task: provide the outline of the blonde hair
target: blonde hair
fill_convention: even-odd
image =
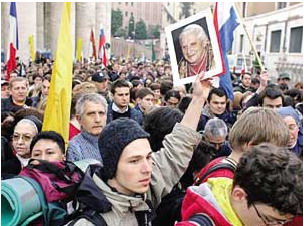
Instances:
[[[261,107],[250,107],[243,113],[233,126],[229,134],[229,141],[231,146],[233,150],[238,151],[244,152],[245,150],[243,146],[246,144],[256,145],[264,142],[268,142],[274,144],[278,146],[287,146],[289,138],[289,134],[288,129],[281,116],[275,111],[273,109]]]

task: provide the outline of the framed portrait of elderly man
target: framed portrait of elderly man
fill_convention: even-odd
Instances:
[[[195,80],[196,75],[205,70],[205,77],[208,78],[222,74],[224,71],[218,40],[213,21],[211,10],[207,10],[203,11],[196,14],[169,26],[165,28],[170,57],[172,68],[174,85],[178,85],[190,83]]]

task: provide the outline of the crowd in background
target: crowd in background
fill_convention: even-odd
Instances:
[[[147,138],[152,152],[156,153],[163,148],[170,149],[174,139],[179,139],[177,149],[182,149],[187,142],[174,133],[174,127],[183,120],[188,108],[195,99],[198,91],[190,84],[179,86],[173,86],[171,65],[169,61],[159,60],[152,62],[137,59],[129,60],[112,58],[106,68],[99,62],[89,61],[75,62],[73,66],[72,99],[70,112],[69,133],[69,142],[65,145],[57,145],[62,138],[59,134],[51,132],[41,132],[43,121],[52,75],[53,61],[48,59],[38,59],[28,65],[19,63],[17,69],[10,74],[10,80],[6,81],[6,70],[3,64],[1,70],[1,159],[2,180],[8,174],[18,175],[32,157],[49,161],[60,161],[67,160],[73,162],[85,159],[95,159],[108,168],[111,168],[112,158],[107,155],[107,151],[102,152],[100,142],[105,146],[117,142],[117,145],[126,145],[131,141],[141,138]],[[189,159],[188,168],[181,170],[175,179],[176,183],[169,186],[185,191],[190,186],[197,183],[204,168],[214,161],[222,160],[228,156],[237,164],[244,150],[240,150],[240,144],[247,136],[251,136],[245,144],[256,145],[266,141],[279,146],[285,146],[289,151],[302,160],[303,154],[303,134],[302,130],[303,116],[303,83],[299,81],[291,85],[290,76],[286,73],[278,74],[276,84],[269,81],[270,75],[266,72],[261,72],[256,74],[246,73],[239,75],[231,74],[234,90],[234,100],[229,100],[224,90],[220,87],[212,87],[208,93],[201,109],[195,131],[202,136],[193,148],[194,154]],[[126,136],[116,137],[115,133],[101,141],[99,135],[116,121],[123,118],[133,119],[142,130],[138,129],[134,130],[135,137],[125,142]],[[264,117],[259,118],[265,108],[269,109],[270,118]],[[273,131],[263,131],[261,124],[267,124]],[[117,129],[129,133],[122,122]],[[191,137],[190,131],[185,130],[184,138]],[[165,225],[160,223],[163,219],[156,219],[154,225]],[[183,213],[181,220],[187,220],[187,214]],[[109,150],[115,151],[115,147],[107,146]],[[289,212],[282,212],[297,215],[297,211]],[[259,138],[253,133],[260,134],[264,138]],[[248,110],[258,106],[260,110]],[[115,186],[115,181],[109,180],[111,185]],[[131,122],[129,129],[135,127]],[[173,136],[165,139],[169,133]],[[169,194],[171,190],[163,193]],[[233,174],[228,177],[233,179]],[[162,203],[157,199],[157,204]]]

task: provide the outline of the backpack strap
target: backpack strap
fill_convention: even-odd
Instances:
[[[90,209],[82,212],[79,212],[79,216],[78,214],[76,218],[74,218],[69,224],[68,222],[67,226],[72,226],[76,224],[78,220],[83,219],[85,219],[92,223],[93,225],[102,226],[107,226],[107,224],[103,217],[102,217],[100,213]]]
[[[188,219],[188,222],[193,223],[198,226],[215,226],[215,224],[213,220],[208,216],[207,215],[202,213],[199,213],[192,216],[192,217]]]
[[[219,169],[227,169],[233,172],[235,171],[236,167],[236,163],[232,160],[228,158],[226,158],[224,159],[228,162],[222,162],[211,167],[199,178],[197,178],[194,184],[194,185],[198,185],[202,183],[203,180],[207,178],[212,172],[214,172]]]

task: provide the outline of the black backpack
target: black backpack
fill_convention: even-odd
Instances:
[[[180,188],[178,184],[174,186],[172,190],[169,194],[162,198],[161,202],[157,208],[156,211],[156,218],[152,221],[152,225],[157,226],[162,225],[171,226],[169,225],[174,225],[176,221],[181,221],[181,209],[183,200],[186,194],[186,191]],[[236,166],[230,162],[231,163],[222,162],[224,163],[220,163],[213,166],[204,174],[202,176],[198,181],[196,181],[195,185],[199,185],[201,181],[202,181],[211,173],[219,169],[228,169],[232,171],[233,173],[235,170]]]

